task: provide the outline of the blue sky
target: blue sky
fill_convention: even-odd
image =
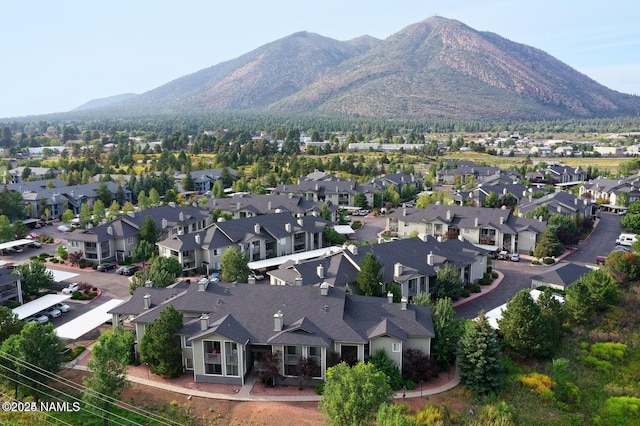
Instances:
[[[226,1],[222,0],[111,0],[107,1],[63,0],[58,2],[29,0],[0,0],[0,58],[0,118],[68,111],[90,100],[129,92],[142,93],[182,76],[239,56],[265,44],[299,31],[309,31],[340,40],[348,40],[365,34],[383,39],[407,26],[435,15],[458,20],[477,30],[494,32],[511,40],[541,49],[609,88],[627,93],[640,93],[640,7],[630,1],[611,0],[607,2],[543,0],[534,1],[470,0],[323,0]]]

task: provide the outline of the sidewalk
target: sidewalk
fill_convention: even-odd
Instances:
[[[127,379],[131,382],[186,395],[204,398],[237,401],[267,401],[290,402],[312,402],[321,400],[321,395],[314,394],[296,395],[254,395],[255,375],[249,375],[245,384],[241,386],[218,385],[207,383],[188,383],[189,387],[181,386],[176,379],[176,384],[167,383],[172,380],[161,380],[152,379],[147,372],[148,378],[133,374],[128,374]],[[394,399],[423,397],[444,392],[454,388],[460,383],[458,370],[455,365],[450,373],[442,372],[437,385],[429,381],[421,387],[405,392],[401,390],[395,393]],[[82,371],[88,371],[86,363],[90,355],[90,350],[86,349],[75,361],[66,365],[67,367]],[[292,393],[298,393],[298,386],[288,386]],[[219,392],[213,391],[216,387],[221,388]]]

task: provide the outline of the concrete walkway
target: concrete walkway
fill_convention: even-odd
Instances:
[[[186,388],[139,377],[128,375],[128,381],[177,393],[204,398],[237,401],[268,401],[291,402],[307,402],[320,401],[321,395],[305,395],[257,396],[252,394],[251,392],[255,383],[255,376],[250,374],[245,384],[236,394],[210,392]],[[399,390],[394,396],[395,399],[422,397],[444,392],[454,388],[460,383],[457,367],[455,373],[449,381],[440,386],[424,389],[417,389],[404,392]],[[76,364],[74,365],[67,365],[67,367],[83,371],[88,371],[87,366]],[[79,358],[86,356],[91,352],[87,349]]]

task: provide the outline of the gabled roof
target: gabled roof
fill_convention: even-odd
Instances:
[[[571,263],[559,263],[555,268],[546,272],[532,276],[531,279],[561,286],[568,287],[580,279],[585,274],[591,271],[591,269],[587,267]]]
[[[194,319],[182,328],[181,334],[197,338],[212,332],[220,333],[243,344],[248,341],[253,344],[299,344],[328,345],[331,341],[348,342],[354,344],[366,343],[371,329],[388,317],[398,328],[387,327],[397,335],[400,328],[410,337],[435,337],[429,308],[410,304],[405,311],[397,304],[389,304],[386,298],[347,295],[343,290],[331,287],[327,295],[322,295],[318,286],[272,286],[210,282],[205,291],[200,291],[197,283],[189,285],[187,289],[173,289],[137,288],[130,300],[109,312],[136,316],[134,323],[147,323],[157,318],[162,310],[170,304],[189,317],[200,316],[203,312],[210,316],[210,326],[204,333]],[[274,331],[274,313],[282,312],[283,326],[282,331]],[[144,310],[144,297],[147,293],[152,294],[152,308]],[[172,291],[181,291],[172,297]],[[169,297],[156,304],[165,295]]]
[[[407,333],[402,328],[398,326],[387,318],[384,318],[381,322],[376,325],[370,330],[368,334],[369,338],[373,338],[383,336],[387,336],[394,337],[400,340],[405,341],[407,340]]]

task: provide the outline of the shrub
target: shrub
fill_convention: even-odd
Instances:
[[[316,394],[321,395],[324,393],[325,382],[323,381],[318,383],[315,386],[315,390]]]
[[[604,343],[596,343],[591,346],[591,353],[600,359],[610,361],[619,361],[623,359],[626,354],[627,346],[621,343],[606,342]]]
[[[530,263],[533,265],[541,265],[541,262],[537,260],[534,260]]]
[[[555,263],[555,260],[553,258],[549,257],[544,257],[542,261],[545,265],[550,265]]]
[[[518,381],[537,393],[544,396],[548,396],[552,394],[553,382],[549,376],[539,373],[534,372],[527,374],[518,376]]]
[[[498,272],[493,271],[492,270],[491,275],[493,279],[497,279],[499,276]]]
[[[624,397],[612,397],[607,399],[603,408],[601,417],[596,418],[596,424],[601,425],[615,426],[620,425],[640,424],[640,398],[622,396]]]
[[[415,382],[409,379],[408,378],[405,382],[404,387],[408,390],[412,390],[416,389],[417,386]]]
[[[461,293],[461,297],[464,298],[466,298],[470,296],[470,293],[468,289],[467,288],[463,288]]]
[[[352,229],[356,230],[362,227],[362,222],[358,220],[356,220],[352,222],[351,227]]]
[[[468,284],[464,287],[471,293],[479,293],[482,291],[480,285],[476,284]]]

